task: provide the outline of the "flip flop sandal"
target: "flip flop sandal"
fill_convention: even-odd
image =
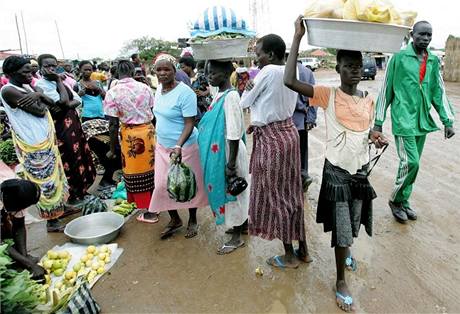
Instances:
[[[350,296],[343,296],[341,293],[337,292],[336,293],[336,298],[342,300],[343,304],[350,306],[354,305],[353,304],[353,298]],[[343,309],[338,305],[340,309],[344,310]],[[353,312],[351,311],[346,311],[349,312]]]
[[[159,222],[158,214],[154,219],[146,219],[144,216],[145,213],[146,212],[142,213],[136,217],[136,220],[140,222],[152,224]]]
[[[350,256],[346,258],[345,263],[345,267],[349,270],[355,272],[357,269],[357,262],[350,254]]]
[[[197,223],[195,230],[194,228],[193,233],[191,232],[192,230],[193,229],[188,226],[186,232],[186,233],[184,237],[187,239],[189,239],[193,238],[198,235],[198,232],[199,226]]]
[[[270,258],[266,261],[268,265],[272,266],[272,267],[284,269],[288,268],[292,268],[294,269],[298,268],[298,264],[296,267],[289,267],[285,265],[283,261],[282,261],[280,256],[276,255],[276,256]]]
[[[162,240],[169,238],[171,236],[177,231],[181,228],[182,228],[183,225],[182,224],[178,226],[167,226],[167,230],[165,229],[166,230],[162,232],[160,238]]]
[[[219,249],[217,250],[217,254],[220,255],[225,255],[231,253],[237,249],[242,247],[246,244],[245,243],[244,241],[241,241],[237,246],[233,245],[229,245],[225,244]],[[227,251],[226,250],[226,249],[231,249]]]

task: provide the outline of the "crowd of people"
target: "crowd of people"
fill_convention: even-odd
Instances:
[[[445,127],[445,138],[454,136],[452,108],[446,97],[437,59],[430,53],[431,25],[424,21],[415,24],[412,33],[413,42],[390,60],[381,93],[376,102],[367,92],[358,89],[363,65],[361,51],[338,50],[336,71],[340,76],[340,87],[317,86],[311,71],[297,62],[299,46],[306,29],[300,17],[296,21],[291,49],[286,62],[286,45],[280,36],[272,34],[260,38],[255,46],[257,68],[220,60],[195,61],[190,54],[178,59],[166,53],[159,54],[153,61],[153,71],[148,74],[136,53],[131,60],[120,60],[110,68],[104,65],[106,86],[101,85],[102,72],[95,72],[91,61],[81,61],[78,65],[79,76],[73,75],[71,64],[63,64],[63,73],[58,73],[58,60],[51,54],[40,55],[36,61],[19,56],[8,57],[2,66],[7,78],[1,90],[0,98],[7,115],[23,178],[39,187],[38,209],[42,218],[46,219],[48,232],[63,231],[59,217],[74,212],[96,178],[95,160],[105,169],[102,184],[114,184],[113,172],[121,168],[129,202],[135,202],[140,211],[137,221],[154,224],[165,217],[160,212],[168,211],[170,221],[160,235],[163,240],[171,236],[184,226],[179,211],[186,208],[189,213],[185,237],[193,239],[199,232],[197,211],[209,205],[217,225],[224,224],[231,237],[216,250],[219,255],[228,254],[246,245],[241,235],[248,234],[269,240],[278,239],[283,243],[285,255],[269,257],[266,263],[277,268],[297,268],[302,263],[311,263],[304,223],[304,194],[312,180],[308,174],[308,133],[316,124],[316,107],[323,108],[327,129],[326,151],[316,219],[331,236],[331,246],[335,251],[337,272],[336,297],[338,307],[347,312],[354,310],[353,298],[345,280],[345,269],[356,270],[357,264],[350,249],[361,225],[372,236],[372,201],[377,196],[368,179],[371,169],[370,144],[379,149],[389,144],[382,132],[387,107],[391,105],[391,117],[400,164],[394,191],[389,202],[394,217],[401,223],[418,217],[409,202],[426,134],[438,130],[429,112],[432,104],[438,112]],[[196,194],[189,202],[179,202],[169,196],[167,189],[167,177],[169,165],[180,161],[188,165],[194,173],[197,184]],[[229,192],[229,186],[237,177],[249,185],[237,195]],[[12,212],[20,211],[5,184],[4,204]],[[254,147],[249,160],[245,140],[251,133]],[[245,126],[244,109],[250,110],[250,126]]]

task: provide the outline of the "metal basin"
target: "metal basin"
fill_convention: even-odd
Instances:
[[[387,52],[394,53],[400,50],[405,37],[409,35],[410,29],[409,27],[397,25],[347,20],[330,19],[320,18],[306,18],[303,22],[307,25],[308,39],[308,43],[313,46],[342,49],[372,52]]]
[[[124,223],[124,218],[123,216],[113,212],[102,212],[100,213],[96,213],[80,217],[67,224],[64,231],[65,235],[69,237],[72,242],[83,244],[104,244],[111,241],[117,237]]]

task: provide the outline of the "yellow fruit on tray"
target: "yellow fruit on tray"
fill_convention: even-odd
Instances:
[[[83,255],[80,259],[81,262],[86,263],[88,260],[89,259],[87,255]]]
[[[53,262],[52,269],[54,270],[58,269],[63,268],[63,262],[60,260],[54,260]]]
[[[100,266],[98,262],[93,262],[91,266],[92,270],[97,270]]]
[[[44,268],[49,270],[50,269],[51,269],[53,265],[53,261],[52,260],[48,260],[48,258],[43,264],[43,266]]]
[[[59,258],[62,259],[68,259],[69,256],[70,258],[70,254],[66,251],[60,251],[58,254]]]
[[[54,275],[58,277],[63,275],[64,269],[60,268],[56,269],[53,271],[53,273]]]
[[[87,253],[88,260],[92,260],[94,258],[94,254],[90,253],[88,255]]]
[[[93,245],[91,245],[87,247],[87,253],[94,253],[96,251],[96,247]]]
[[[70,280],[76,277],[76,272],[72,271],[69,271],[65,272],[65,278],[66,280]]]
[[[110,257],[108,255],[105,260],[104,260],[106,264],[109,264],[111,261]]]
[[[97,273],[100,274],[104,273],[105,269],[104,267],[100,267],[97,269]]]
[[[79,272],[82,267],[82,264],[80,262],[76,262],[78,263],[74,264],[73,269],[75,272]]]
[[[107,253],[109,249],[107,245],[102,245],[100,248],[100,252],[105,253]]]
[[[49,250],[47,253],[48,258],[51,259],[57,259],[58,257],[58,253],[52,250]]]
[[[87,262],[86,260],[85,266],[87,267],[91,267],[92,263],[91,259],[90,261],[89,259]]]
[[[103,253],[99,253],[98,256],[99,260],[105,260],[105,259],[107,255],[108,254]]]
[[[55,289],[59,289],[58,290],[62,288],[63,284],[63,282],[62,281],[58,281],[54,286]]]

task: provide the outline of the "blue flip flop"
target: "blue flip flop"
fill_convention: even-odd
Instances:
[[[353,298],[350,296],[343,296],[341,293],[337,292],[336,293],[336,297],[342,300],[344,304],[349,306],[353,305]],[[342,307],[341,309],[343,310]]]
[[[266,261],[268,265],[275,267],[282,268],[286,268],[286,266],[282,260],[281,260],[280,256],[276,255],[276,256],[270,258]]]
[[[285,268],[290,268],[294,269],[298,268],[298,264],[296,267],[286,266],[284,262],[282,261],[280,256],[276,255],[276,256],[270,258],[266,261],[268,265],[272,266],[276,268],[287,269]]]
[[[350,256],[346,258],[345,263],[346,268],[354,272],[357,270],[357,262],[350,254]]]

